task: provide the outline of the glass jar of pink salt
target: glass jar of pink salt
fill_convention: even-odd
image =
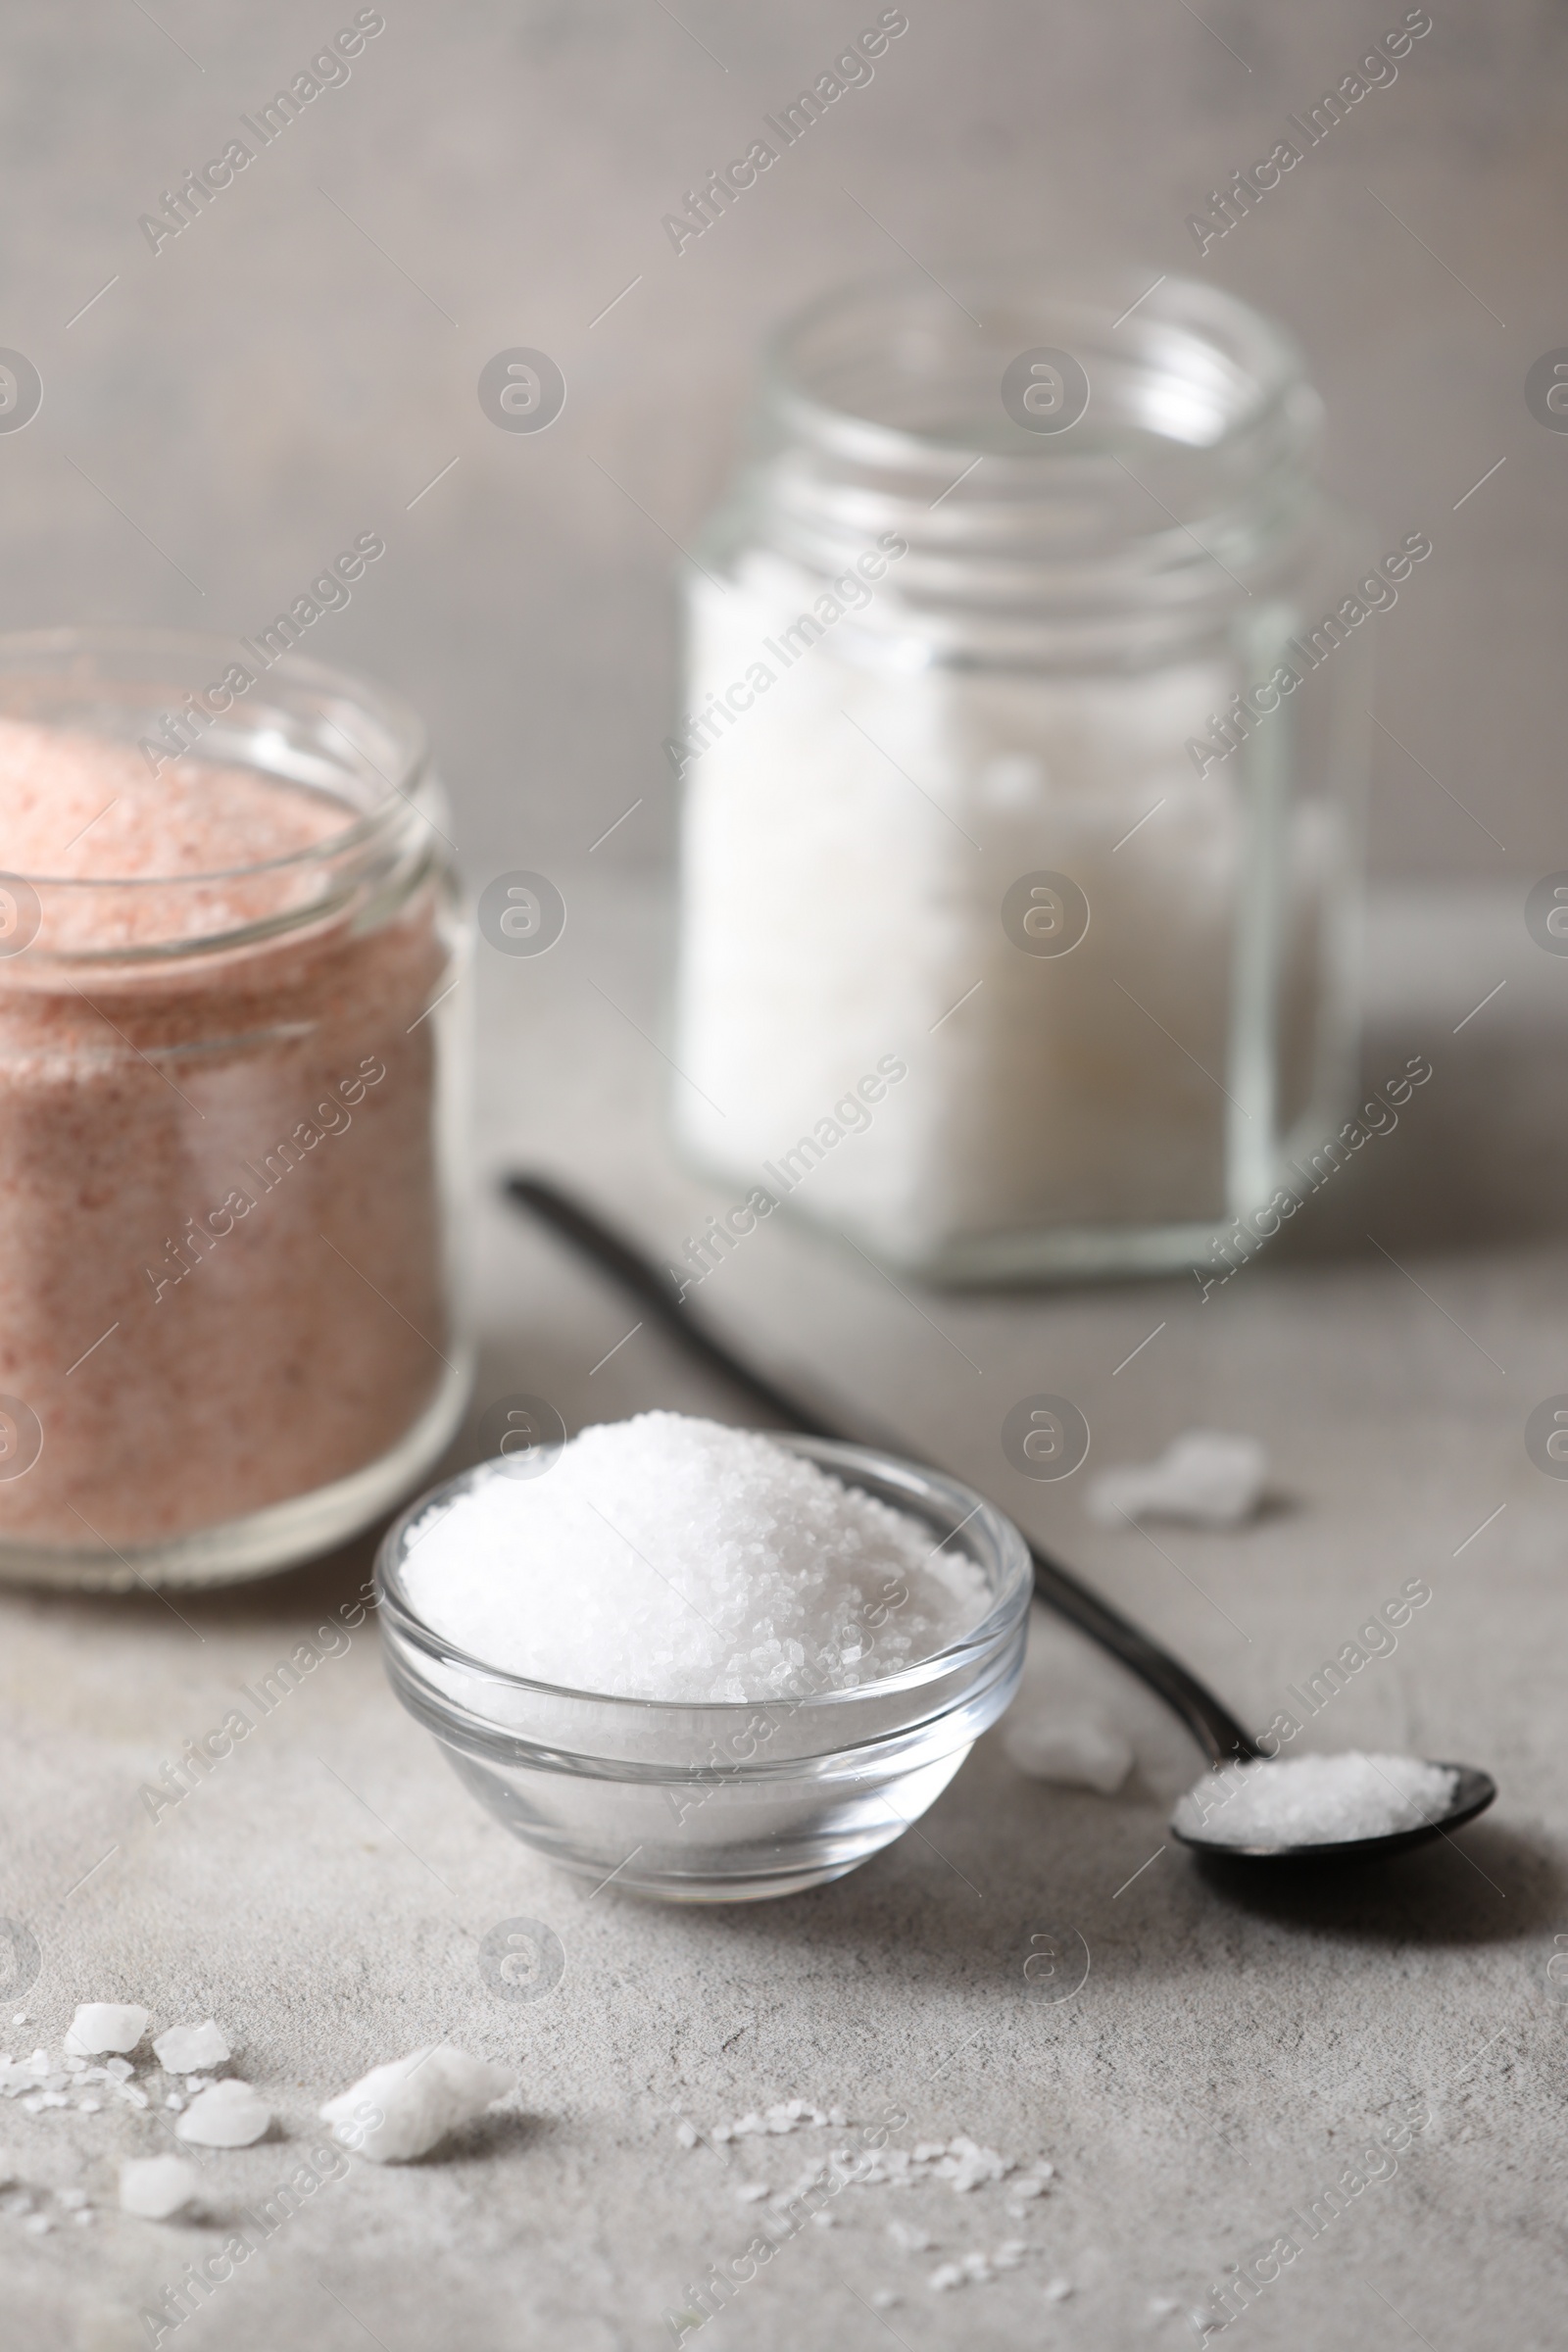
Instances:
[[[0,1576],[76,1586],[216,1583],[278,1568],[322,1551],[369,1523],[421,1479],[460,1422],[471,1373],[452,1246],[462,1104],[467,930],[455,895],[443,799],[417,719],[391,697],[291,655],[264,666],[257,649],[171,633],[94,629],[0,638]]]

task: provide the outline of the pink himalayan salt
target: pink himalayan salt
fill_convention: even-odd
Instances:
[[[56,956],[213,935],[309,904],[323,891],[320,848],[360,821],[346,805],[253,771],[180,760],[155,779],[137,751],[110,740],[0,718],[0,871],[35,876],[41,927],[27,951],[0,959],[0,1393],[22,1399],[43,1427],[43,1451],[25,1475],[0,1479],[0,1540],[80,1549],[149,1544],[237,1518],[340,1480],[388,1452],[432,1399],[447,1343],[431,1117],[433,1024],[418,1020],[445,971],[434,885],[425,884],[389,923],[356,936],[353,906],[271,940],[162,962],[57,963]],[[47,876],[142,888],[64,888]]]

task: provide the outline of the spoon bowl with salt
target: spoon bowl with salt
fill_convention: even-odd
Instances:
[[[1493,1776],[1471,1765],[1361,1754],[1269,1758],[1233,1713],[1176,1657],[1031,1541],[1035,1596],[1125,1666],[1175,1714],[1209,1760],[1210,1772],[1181,1798],[1170,1827],[1178,1840],[1197,1852],[1242,1865],[1345,1864],[1386,1859],[1451,1832],[1486,1811],[1497,1793]],[[847,1435],[748,1362],[690,1312],[655,1261],[560,1187],[529,1174],[508,1177],[504,1193],[620,1286],[697,1362],[749,1394],[775,1426],[841,1443]],[[906,1454],[904,1445],[886,1438],[890,1451]]]
[[[1171,1821],[1172,1835],[1196,1851],[1227,1860],[1296,1864],[1349,1861],[1395,1854],[1430,1840],[1476,1817],[1492,1803],[1497,1791],[1492,1776],[1471,1766],[1354,1751],[1286,1760],[1232,1760],[1214,1770],[1181,1798]]]

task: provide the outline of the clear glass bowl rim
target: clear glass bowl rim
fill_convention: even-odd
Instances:
[[[866,1469],[904,1489],[917,1511],[923,1496],[937,1496],[969,1506],[960,1526],[983,1536],[993,1553],[999,1590],[985,1616],[966,1634],[902,1671],[844,1690],[800,1696],[766,1695],[741,1700],[660,1699],[558,1686],[516,1674],[469,1653],[428,1625],[408,1601],[400,1577],[404,1542],[414,1521],[439,1499],[466,1491],[495,1472],[485,1461],[427,1491],[407,1507],[390,1526],[378,1549],[374,1575],[378,1610],[401,1638],[433,1659],[516,1692],[635,1715],[701,1716],[729,1721],[767,1709],[787,1709],[792,1716],[832,1710],[913,1692],[984,1658],[1010,1639],[1033,1599],[1033,1571],[1028,1545],[1013,1522],[992,1502],[959,1480],[875,1447],[780,1432],[760,1433],[833,1473]]]

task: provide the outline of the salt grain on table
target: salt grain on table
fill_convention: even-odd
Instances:
[[[216,2147],[248,2146],[263,2136],[272,2122],[271,2111],[250,2084],[229,2078],[201,2092],[178,2118],[174,2127],[176,2138],[190,2143]]]
[[[1014,1709],[1004,1718],[1001,1733],[1004,1748],[1016,1767],[1030,1777],[1061,1786],[1086,1787],[1106,1795],[1114,1793],[1123,1784],[1133,1764],[1133,1751],[1128,1741],[1098,1717],[1062,1715],[1048,1708]]]
[[[1128,1519],[1162,1518],[1196,1526],[1234,1527],[1254,1515],[1264,1495],[1268,1467],[1265,1451],[1254,1438],[1196,1429],[1181,1436],[1152,1464],[1104,1470],[1090,1482],[1084,1501],[1089,1516],[1102,1527],[1123,1527]]]
[[[195,2196],[201,2183],[195,2167],[182,2158],[165,2155],[127,2161],[120,2167],[119,2199],[121,2210],[144,2219],[165,2220],[183,2209]]]
[[[451,2044],[419,2049],[406,2058],[375,2068],[341,2094],[326,2102],[319,2111],[341,2143],[375,2163],[407,2162],[427,2152],[457,2127],[471,2120],[514,2087],[514,2079],[501,2067],[473,2057]]]
[[[191,2075],[227,2061],[231,2053],[223,2034],[214,2021],[210,2019],[199,2025],[174,2025],[153,2038],[153,2050],[163,2071],[172,2075]]]
[[[150,2021],[150,2012],[135,2004],[94,2003],[78,2005],[63,2045],[68,2055],[93,2056],[106,2052],[122,2052],[133,2048],[143,2035]]]

